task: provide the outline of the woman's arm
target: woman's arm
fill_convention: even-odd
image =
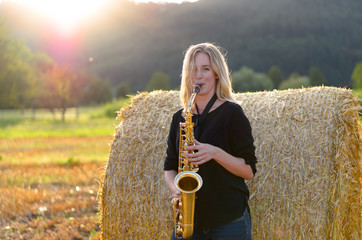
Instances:
[[[165,179],[167,185],[172,195],[172,198],[175,198],[179,197],[180,193],[178,189],[176,187],[174,183],[174,180],[177,174],[178,173],[174,170],[166,170],[168,171],[164,171]]]
[[[197,150],[197,152],[188,154],[185,155],[187,160],[195,164],[200,165],[209,161],[213,159],[230,172],[235,175],[243,178],[247,180],[251,180],[254,176],[251,166],[245,163],[245,160],[242,158],[235,157],[218,147],[208,144],[201,143],[195,140],[196,145],[186,147],[185,150]]]

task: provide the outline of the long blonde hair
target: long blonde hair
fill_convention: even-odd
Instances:
[[[183,66],[181,79],[180,96],[185,110],[188,101],[193,92],[192,79],[192,74],[195,67],[195,58],[196,54],[202,52],[207,54],[210,58],[211,68],[215,73],[217,77],[216,90],[217,97],[221,100],[230,101],[234,101],[232,94],[233,90],[232,91],[231,79],[229,70],[223,50],[222,48],[211,43],[206,42],[195,45],[191,45],[186,52],[183,62]]]

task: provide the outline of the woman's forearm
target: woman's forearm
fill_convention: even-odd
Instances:
[[[174,170],[169,170],[164,172],[166,184],[167,184],[168,188],[171,192],[172,195],[176,195],[179,194],[179,190],[176,187],[174,183],[174,180],[177,174],[178,173]]]
[[[235,157],[230,154],[219,148],[217,148],[216,152],[215,150],[214,160],[217,162],[227,170],[233,174],[243,178],[247,180],[251,180],[254,176],[251,166],[245,163],[245,160],[242,158]]]
[[[251,166],[245,163],[245,160],[242,158],[235,157],[218,147],[214,146],[210,144],[206,144],[196,141],[196,145],[186,147],[186,151],[192,150],[195,152],[185,154],[187,160],[197,165],[203,164],[213,159],[230,172],[235,175],[243,178],[249,180],[251,180],[254,176]]]

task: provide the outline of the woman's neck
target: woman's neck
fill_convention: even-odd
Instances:
[[[207,105],[213,96],[215,94],[210,94],[206,95],[197,95],[195,101],[195,113],[202,114]],[[198,112],[197,113],[196,106],[197,105]]]

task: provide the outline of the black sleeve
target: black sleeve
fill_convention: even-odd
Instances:
[[[238,106],[233,113],[233,114],[229,131],[230,135],[230,140],[232,152],[234,156],[243,158],[247,164],[251,166],[254,176],[257,171],[256,166],[257,160],[255,155],[255,151],[254,140],[252,135],[252,131],[249,120],[248,120],[240,106]]]
[[[167,148],[165,161],[164,165],[164,169],[165,171],[169,170],[173,170],[178,171],[178,146],[177,141],[178,143],[179,128],[179,124],[181,112],[179,111],[173,115],[172,120],[170,127],[167,143]]]

